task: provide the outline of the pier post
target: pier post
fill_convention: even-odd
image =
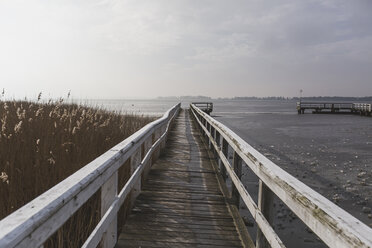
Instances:
[[[238,176],[239,180],[241,180],[242,172],[242,160],[240,157],[237,153],[238,152],[234,152],[233,159],[233,168],[236,175]],[[233,203],[237,206],[238,210],[239,209],[240,199],[240,195],[233,182],[231,186],[232,188],[231,195]]]
[[[218,154],[220,149],[221,151],[221,141],[220,137],[221,137],[219,132],[216,129],[215,131],[215,141],[217,144],[218,148],[216,149],[215,150],[215,157],[217,160],[219,167],[221,162],[219,155]]]
[[[101,190],[101,217],[103,217],[111,205],[117,195],[118,181],[118,171],[116,171],[106,182],[106,183],[102,185]],[[103,235],[102,240],[102,247],[105,248],[112,248],[115,246],[117,239],[117,214],[110,224],[107,230]]]
[[[131,176],[137,168],[141,162],[141,147],[137,149],[130,158],[131,172]],[[132,190],[131,193],[131,205],[132,207],[136,198],[140,193],[141,189],[141,180],[137,180],[139,181],[134,185]]]
[[[213,129],[211,125],[209,123],[208,125],[207,131],[208,129],[208,131],[211,135],[212,137],[212,129]],[[208,148],[211,149],[212,148],[212,144],[210,139],[207,137],[208,139]]]
[[[213,135],[212,135],[214,142],[216,142],[218,146],[217,136],[217,132],[218,133],[216,129],[214,127],[213,129]],[[218,148],[215,148],[214,145],[212,145],[213,149],[213,151],[214,159],[218,159]]]
[[[221,140],[222,152],[226,158],[227,160],[228,158],[228,144],[226,140],[221,136]],[[226,182],[227,177],[225,165],[224,165],[221,160],[219,166],[222,178],[223,178],[224,182]]]
[[[272,225],[273,219],[273,197],[274,195],[272,191],[260,180],[259,181],[258,203],[258,207],[270,225]],[[258,227],[257,231],[256,246],[256,248],[269,248],[271,247],[261,230]]]
[[[164,133],[166,131],[167,125],[168,124],[164,124],[160,129],[160,132],[159,137],[161,137]],[[165,147],[166,145],[166,139],[165,139],[161,142],[160,147],[161,152]]]
[[[153,137],[151,134],[151,136],[147,138],[147,139],[142,146],[142,150],[141,152],[142,156],[141,156],[143,160],[144,157],[150,149],[152,147],[153,143]],[[145,166],[142,179],[142,184],[146,179],[148,174],[151,168],[152,164],[152,159],[149,159],[149,160]]]

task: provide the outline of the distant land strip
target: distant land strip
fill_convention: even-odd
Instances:
[[[288,100],[290,101],[295,100],[299,101],[301,97],[288,97],[278,96],[258,97],[254,96],[238,97],[230,97],[232,98],[222,97],[214,98],[206,96],[172,96],[168,97],[159,97],[156,99],[163,100],[202,100],[200,99],[209,100]],[[372,101],[372,96],[356,97],[333,96],[312,96],[310,97],[302,97],[301,100],[306,101],[323,101],[321,102],[328,101]]]

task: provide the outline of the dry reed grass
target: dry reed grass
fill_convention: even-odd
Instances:
[[[18,101],[0,101],[0,220],[70,175],[92,160],[154,119],[149,117],[130,115],[123,115],[98,109],[71,104],[65,104],[62,100],[43,104],[38,102]],[[98,192],[46,243],[45,247],[80,247],[100,218],[100,192]],[[125,181],[128,177],[127,172],[120,175]]]

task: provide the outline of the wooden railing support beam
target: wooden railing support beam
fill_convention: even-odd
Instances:
[[[137,168],[141,162],[141,148],[140,148],[131,156],[130,160],[131,170],[131,176],[133,173]],[[131,206],[133,206],[135,200],[140,193],[141,189],[141,179],[136,182],[131,192]]]
[[[233,160],[233,169],[239,180],[241,180],[242,172],[242,160],[239,155],[235,152],[234,151]],[[237,206],[238,210],[239,209],[240,201],[240,196],[239,192],[233,183],[232,186],[231,196],[233,204]]]
[[[272,191],[260,180],[259,181],[258,203],[258,207],[270,225],[272,225],[273,219],[273,201],[274,195]],[[269,248],[271,247],[261,230],[259,227],[257,231],[256,246],[258,248]]]
[[[101,217],[103,217],[115,199],[117,195],[118,181],[118,173],[117,171],[102,185],[101,190]],[[117,241],[117,214],[116,216],[109,226],[108,230],[103,234],[102,243],[102,247],[105,248],[113,248],[115,245]]]
[[[226,140],[221,136],[221,140],[222,152],[227,159],[228,156],[228,144]],[[220,169],[221,175],[224,181],[226,182],[227,176],[225,165],[223,164],[221,160],[220,161],[219,167]]]

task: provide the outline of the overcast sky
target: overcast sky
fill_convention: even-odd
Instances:
[[[88,0],[0,0],[0,87],[4,88],[8,97],[35,97],[41,90],[44,95],[53,97],[66,96],[69,89],[76,98],[92,98],[151,97],[173,95],[206,95],[214,97],[225,96],[298,96],[300,88],[304,90],[304,96],[321,95],[363,96],[372,94],[372,0],[224,0]]]

